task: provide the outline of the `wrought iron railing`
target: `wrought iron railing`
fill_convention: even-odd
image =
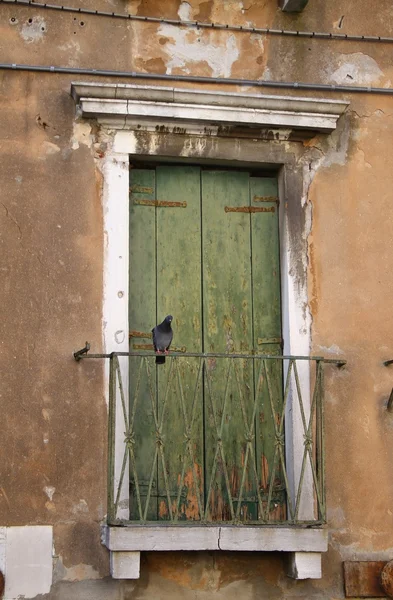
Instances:
[[[87,345],[75,358],[109,358],[108,493],[108,524],[119,525],[156,523],[202,525],[222,524],[289,525],[321,525],[326,519],[324,428],[324,368],[326,363],[333,363],[340,367],[346,362],[314,357],[177,353],[167,357],[165,366],[155,366],[155,355],[146,352],[114,353],[107,355],[87,354]]]

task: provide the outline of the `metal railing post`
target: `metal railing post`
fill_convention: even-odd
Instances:
[[[113,523],[116,517],[114,513],[114,491],[115,469],[115,442],[116,420],[116,366],[114,358],[114,353],[110,357],[109,388],[108,424],[108,458],[107,481],[107,520],[108,524]]]

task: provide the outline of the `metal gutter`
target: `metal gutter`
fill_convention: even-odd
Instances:
[[[152,23],[161,23],[181,27],[187,27],[201,29],[209,29],[277,36],[286,36],[299,39],[301,38],[326,40],[379,43],[393,43],[393,37],[385,36],[355,35],[336,33],[305,31],[300,31],[242,26],[209,22],[203,22],[145,16],[93,10],[68,6],[51,4],[36,2],[32,0],[0,0],[0,4],[12,5],[38,9],[45,9],[94,16]]]
[[[6,70],[63,74],[83,75],[109,77],[137,79],[138,80],[146,80],[188,82],[203,84],[213,84],[243,86],[251,86],[278,89],[305,90],[327,92],[364,93],[387,95],[393,95],[393,88],[385,88],[358,86],[352,86],[321,84],[311,83],[267,81],[242,79],[211,77],[204,77],[188,75],[174,75],[111,70],[50,66],[30,65],[11,63],[0,63],[0,70]]]

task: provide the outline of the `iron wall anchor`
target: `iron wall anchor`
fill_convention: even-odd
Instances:
[[[393,388],[392,388],[387,404],[387,408],[388,412],[393,412]],[[393,359],[391,359],[383,362],[384,367],[385,366],[390,366],[392,363],[393,365]]]
[[[74,359],[77,361],[81,360],[82,356],[87,353],[90,349],[90,345],[89,342],[85,342],[85,347],[73,353]]]

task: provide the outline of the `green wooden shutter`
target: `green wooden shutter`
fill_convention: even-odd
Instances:
[[[130,327],[136,336],[148,332],[169,313],[173,314],[174,348],[192,352],[281,354],[281,324],[277,184],[275,179],[255,177],[246,172],[206,170],[195,167],[162,166],[155,169],[132,169],[131,174],[130,246]],[[147,520],[170,519],[179,510],[179,519],[199,521],[202,517],[201,504],[208,502],[207,513],[209,519],[224,521],[235,517],[245,520],[262,518],[258,500],[262,496],[265,510],[268,492],[267,484],[274,469],[274,507],[270,511],[270,519],[279,518],[286,509],[281,470],[273,464],[275,442],[273,422],[282,407],[282,369],[270,363],[259,384],[261,392],[255,405],[258,374],[251,359],[230,360],[208,359],[204,373],[199,371],[199,359],[190,358],[171,361],[156,369],[153,359],[149,359],[151,374],[150,390],[146,375],[139,378],[140,398],[136,406],[136,464],[143,507],[150,484],[150,500],[146,514]],[[131,359],[130,368],[130,400],[132,411],[140,361]],[[131,519],[140,519],[135,492],[135,482],[131,476]],[[151,340],[134,337],[130,348],[150,346]],[[268,393],[266,374],[272,391],[273,414]],[[154,396],[154,412],[151,406],[151,392]],[[184,483],[179,492],[179,482],[184,476]],[[160,427],[158,433],[153,412]]]

